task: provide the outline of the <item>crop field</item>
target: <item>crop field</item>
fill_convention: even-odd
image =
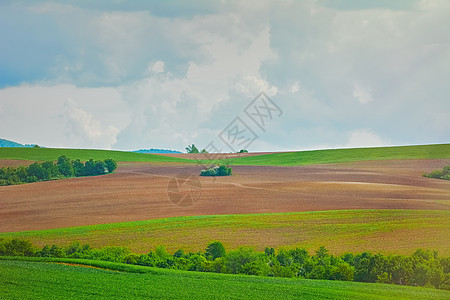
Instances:
[[[181,216],[270,213],[362,209],[399,209],[448,210],[450,202],[450,181],[422,178],[422,174],[450,164],[450,160],[407,160],[355,162],[306,166],[233,166],[234,176],[213,178],[199,177],[201,166],[193,164],[131,162],[121,162],[116,173],[101,176],[77,178],[1,187],[0,232],[25,231],[154,219]],[[178,206],[170,201],[168,190],[169,182],[180,174],[193,175],[202,187],[192,206]],[[183,195],[189,193],[188,186],[178,192]]]
[[[240,246],[248,246],[262,252],[265,247],[284,248],[306,248],[311,254],[321,246],[325,246],[332,253],[338,255],[347,252],[354,253],[368,251],[375,253],[411,255],[417,248],[438,250],[442,256],[450,256],[450,211],[400,210],[337,210],[335,211],[268,214],[203,216],[181,217],[122,223],[87,226],[58,229],[0,234],[0,238],[16,238],[25,239],[40,247],[54,244],[67,247],[73,240],[98,248],[106,246],[118,246],[129,247],[134,253],[146,253],[159,245],[163,245],[172,253],[179,249],[193,252],[204,251],[206,245],[215,240],[221,241],[227,249],[236,249]]]
[[[124,265],[111,263],[102,263],[111,270],[105,270],[76,265],[45,262],[0,260],[0,268],[8,277],[0,276],[0,298],[42,299],[51,298],[119,298],[158,298],[199,299],[213,298],[218,299],[295,299],[307,297],[311,299],[333,299],[337,298],[368,299],[448,299],[450,292],[441,290],[382,284],[367,284],[363,283],[298,279],[291,279],[203,273],[156,269],[136,266],[126,266],[127,270],[132,272],[118,272],[113,269],[123,269]]]
[[[344,149],[336,149],[290,152],[268,153],[247,153],[223,154],[221,155],[213,154],[146,154],[121,151],[76,149],[40,148],[0,148],[0,160],[16,160],[39,161],[51,160],[55,161],[59,156],[64,155],[73,159],[79,159],[83,161],[91,159],[98,160],[102,160],[110,158],[120,161],[147,162],[194,162],[191,160],[207,160],[211,156],[224,159],[224,163],[232,165],[257,165],[288,166],[320,164],[359,161],[378,160],[411,159],[450,159],[450,144],[440,144],[436,145],[401,146],[391,147],[360,148]]]
[[[288,166],[335,163],[356,161],[379,160],[410,159],[439,159],[450,158],[450,144],[440,144],[438,145],[404,146],[396,147],[357,148],[347,149],[336,149],[308,151],[277,153],[237,158],[230,158],[227,162],[231,165],[265,165]]]

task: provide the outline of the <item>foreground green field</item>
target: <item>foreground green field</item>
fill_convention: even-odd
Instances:
[[[10,159],[36,161],[56,161],[60,156],[64,155],[72,159],[80,159],[82,162],[90,159],[99,160],[103,160],[111,158],[117,161],[136,162],[181,162],[192,163],[192,160],[184,159],[152,154],[146,154],[120,151],[102,150],[80,149],[69,149],[47,148],[0,148],[0,159]]]
[[[262,165],[291,166],[316,164],[335,163],[359,161],[378,160],[407,159],[443,159],[450,158],[450,144],[441,144],[437,145],[402,146],[392,147],[361,148],[343,149],[335,149],[307,151],[279,153],[227,159],[227,163],[231,165]]]
[[[178,249],[194,252],[204,250],[207,244],[215,240],[221,241],[227,249],[236,249],[241,246],[248,246],[262,252],[265,247],[284,248],[305,248],[312,253],[323,245],[332,253],[337,255],[347,252],[359,252],[368,251],[386,254],[404,254],[409,255],[419,248],[437,250],[443,256],[450,256],[450,211],[402,210],[338,210],[336,211],[264,214],[203,216],[180,217],[142,221],[24,232],[0,233],[0,238],[15,238],[26,239],[40,247],[53,244],[64,246],[76,241],[98,248],[105,246],[124,246],[137,253],[146,253],[159,245],[163,245],[172,253]]]
[[[0,287],[0,299],[45,299],[126,298],[205,299],[295,299],[303,298],[312,299],[446,299],[450,298],[450,292],[441,290],[382,284],[369,284],[365,283],[296,279],[275,278],[191,272],[158,269],[112,263],[79,260],[67,260],[33,259],[11,260],[3,258],[0,262]],[[48,261],[61,261],[67,263],[79,263],[107,268],[108,270],[52,263]],[[48,262],[38,262],[43,260]]]

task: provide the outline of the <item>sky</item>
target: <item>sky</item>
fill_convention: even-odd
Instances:
[[[52,147],[130,150],[156,148],[180,150],[193,143],[210,151],[233,152],[244,148],[250,151],[273,151],[443,143],[450,141],[450,1],[429,0],[365,1],[354,0],[208,1],[105,1],[18,1],[0,0],[0,137],[18,142]]]

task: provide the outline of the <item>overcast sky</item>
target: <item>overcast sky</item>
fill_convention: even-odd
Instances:
[[[17,1],[0,0],[0,138],[52,147],[120,149],[160,148],[183,150],[190,143],[204,149],[210,142],[225,153],[234,147],[245,146],[250,151],[295,150],[346,147],[441,143],[450,143],[450,1],[381,1],[337,0],[271,1]],[[246,139],[238,146],[225,143],[238,118],[240,129],[253,134],[254,139]],[[253,101],[263,91],[270,99]],[[262,115],[245,114],[256,106]]]

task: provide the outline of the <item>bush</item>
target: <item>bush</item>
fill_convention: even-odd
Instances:
[[[7,256],[34,256],[36,252],[35,248],[29,241],[17,239],[13,239],[9,241],[5,240],[0,240],[0,255]]]
[[[201,171],[200,176],[228,176],[232,175],[232,168],[224,165],[220,165],[222,166],[215,166]]]
[[[59,172],[60,172],[63,176],[68,177],[74,176],[74,169],[70,159],[65,156],[60,156],[58,159],[57,164]]]
[[[257,258],[256,254],[253,249],[241,247],[237,250],[229,252],[225,258],[225,265],[227,273],[237,274],[244,273],[244,265],[254,262]]]
[[[111,159],[107,159],[103,162],[105,162],[108,173],[110,173],[117,169],[117,162],[115,160]]]
[[[210,260],[214,260],[217,258],[225,256],[225,248],[221,242],[217,241],[216,242],[210,243],[206,249],[205,253],[208,258],[209,256],[213,259]]]
[[[450,166],[446,166],[441,170],[436,170],[429,173],[423,174],[424,177],[438,179],[450,180]]]

